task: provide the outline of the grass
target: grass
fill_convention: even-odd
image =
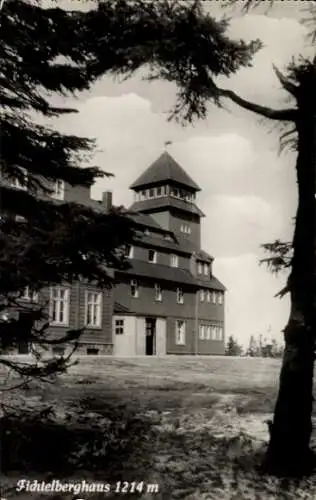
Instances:
[[[51,498],[73,499],[75,494],[15,493],[15,485],[18,478],[25,477],[43,480],[49,478],[100,480],[112,483],[119,481],[145,481],[143,493],[125,493],[123,498],[200,500],[287,499],[314,498],[316,479],[310,478],[299,483],[260,476],[256,468],[263,454],[268,434],[265,422],[271,415],[276,395],[280,362],[276,360],[215,357],[180,357],[116,359],[112,357],[83,358],[53,385],[45,386],[39,384],[26,391],[5,392],[4,403],[31,411],[29,420],[22,425],[20,420],[4,420],[5,428],[10,432],[5,438],[5,448],[10,460],[4,455],[3,496],[8,499]],[[121,495],[110,493],[81,493],[75,498],[117,498]],[[41,417],[34,423],[34,413],[51,406],[53,413],[48,421]],[[159,486],[159,492],[146,491],[146,485],[155,484]],[[54,458],[55,449],[59,449],[59,458]]]

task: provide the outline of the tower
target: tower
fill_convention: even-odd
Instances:
[[[201,246],[201,228],[200,219],[205,216],[196,204],[196,195],[201,189],[175,160],[165,151],[157,160],[146,169],[130,187],[134,192],[134,203],[129,209],[151,215],[162,228],[173,232],[178,239],[179,243],[189,248],[199,250]]]

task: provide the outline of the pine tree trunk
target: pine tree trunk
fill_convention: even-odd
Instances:
[[[315,178],[316,158],[316,67],[308,85],[310,92],[304,91],[298,101],[299,114],[296,123],[298,134],[298,154],[296,167],[299,198],[293,244],[294,251],[289,286],[291,301],[291,308],[289,320],[284,332],[285,348],[280,377],[279,389],[273,421],[270,427],[270,439],[264,465],[266,472],[283,476],[300,476],[310,472],[314,465],[313,454],[310,449],[310,441],[312,430],[314,353],[315,349],[316,270],[315,266],[316,256],[315,196],[316,190]]]

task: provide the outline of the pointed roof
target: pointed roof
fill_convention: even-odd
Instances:
[[[198,191],[202,190],[198,186],[185,171],[172,157],[166,150],[155,162],[150,165],[130,187],[130,189],[139,189],[143,187],[160,183],[166,181],[172,181],[185,187],[191,188],[193,190]]]

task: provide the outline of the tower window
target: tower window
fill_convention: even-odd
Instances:
[[[162,292],[161,288],[159,284],[155,284],[155,301],[160,302],[162,301]]]
[[[204,302],[205,298],[205,292],[202,288],[200,291],[200,301],[203,302]]]
[[[172,254],[170,258],[170,263],[171,267],[179,267],[179,259],[178,255]]]
[[[153,250],[149,250],[148,253],[148,261],[151,263],[157,263],[157,252]]]
[[[130,286],[131,296],[134,298],[138,298],[139,294],[139,288],[137,280],[131,280]]]
[[[183,290],[181,288],[177,288],[177,303],[182,304],[184,303],[184,299]]]
[[[206,275],[206,277],[209,273],[209,265],[206,263],[204,263],[204,275]]]
[[[203,270],[203,267],[201,262],[198,262],[197,265],[197,270],[198,274],[202,274]]]
[[[126,245],[125,250],[125,256],[128,258],[133,258],[134,252],[134,247],[131,245]]]

